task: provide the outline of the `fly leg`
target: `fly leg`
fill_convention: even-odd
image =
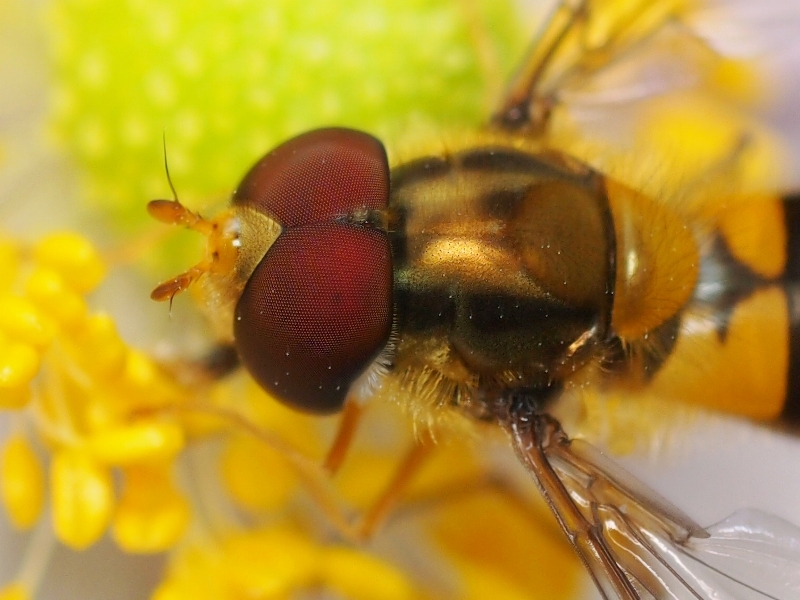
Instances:
[[[352,445],[353,440],[364,413],[364,407],[358,402],[349,397],[345,402],[334,440],[326,455],[324,463],[324,467],[326,471],[333,475],[337,472],[345,458],[348,451]]]
[[[492,124],[506,130],[531,132],[535,134],[544,131],[552,108],[552,99],[539,95],[538,87],[554,57],[572,29],[586,17],[588,0],[562,0],[533,41],[519,69],[513,78],[498,109],[492,119]]]
[[[559,92],[573,83],[581,83],[614,63],[624,59],[671,24],[678,24],[681,16],[680,4],[666,0],[634,0],[623,3],[606,3],[589,0],[562,0],[558,5],[536,37],[492,119],[492,126],[537,137],[545,133],[552,112],[558,103]]]
[[[390,482],[378,497],[358,521],[356,528],[358,538],[363,541],[370,539],[380,526],[397,506],[416,475],[424,465],[435,449],[433,440],[427,436],[415,442],[398,466]]]
[[[363,515],[353,518],[350,511],[343,505],[340,495],[334,487],[329,470],[314,460],[295,449],[276,434],[261,428],[242,415],[234,411],[208,406],[198,407],[184,406],[172,409],[179,412],[200,414],[217,417],[226,421],[241,431],[246,432],[278,453],[294,471],[302,485],[333,528],[346,540],[355,543],[368,541],[402,499],[409,485],[435,449],[434,441],[428,435],[416,440],[396,469],[389,483]]]

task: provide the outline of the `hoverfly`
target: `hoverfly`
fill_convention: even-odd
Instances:
[[[584,443],[567,437],[558,419],[560,402],[585,390],[665,395],[763,420],[799,419],[796,345],[798,210],[793,199],[775,196],[746,203],[734,186],[718,186],[749,142],[744,134],[728,158],[686,186],[686,198],[675,206],[600,171],[555,144],[553,130],[563,93],[575,80],[597,75],[675,25],[680,2],[566,0],[559,4],[537,37],[485,133],[472,143],[389,165],[384,145],[368,134],[344,128],[319,129],[290,139],[267,154],[252,167],[234,192],[229,210],[207,221],[173,200],[155,200],[148,209],[160,221],[188,226],[209,236],[204,261],[154,290],[153,299],[168,300],[196,280],[204,286],[207,306],[222,325],[223,337],[253,378],[269,393],[297,410],[323,414],[343,411],[342,426],[328,460],[332,471],[341,459],[364,402],[398,394],[410,397],[422,412],[452,411],[503,429],[605,599],[762,597],[786,599],[800,597],[800,530],[761,513],[745,512],[706,530]],[[753,243],[753,230],[773,239],[766,249]],[[724,197],[709,198],[709,190],[724,191]]]

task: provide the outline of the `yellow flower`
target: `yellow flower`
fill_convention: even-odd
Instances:
[[[0,387],[5,408],[20,408],[30,404],[35,429],[52,453],[49,484],[55,535],[61,542],[74,548],[85,548],[101,538],[115,513],[116,497],[112,469],[122,467],[128,469],[128,486],[117,516],[117,529],[128,548],[162,551],[167,537],[173,544],[188,523],[186,503],[170,483],[169,466],[185,444],[183,429],[173,420],[136,413],[168,404],[183,396],[180,387],[159,371],[153,360],[124,345],[109,317],[89,311],[84,296],[98,286],[106,269],[93,245],[84,237],[69,231],[43,236],[30,250],[8,238],[1,240],[8,256],[17,257],[8,272],[17,278],[0,298]],[[38,460],[25,439],[17,436],[5,444],[0,480],[4,502],[16,526],[30,528],[41,513],[45,480]],[[170,533],[155,541],[152,534],[137,542],[133,515],[164,518],[166,505],[179,506],[170,522]],[[159,491],[159,500],[144,501],[143,481]],[[135,477],[135,472],[159,472],[159,478]]]
[[[166,577],[153,596],[153,600],[236,600],[244,597],[259,600],[291,599],[294,593],[316,589],[332,591],[352,600],[412,600],[424,597],[418,587],[405,573],[388,562],[358,550],[334,544],[321,544],[295,527],[283,526],[229,535],[223,541],[194,546],[183,550],[171,564]]]

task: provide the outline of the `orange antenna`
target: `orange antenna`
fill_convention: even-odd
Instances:
[[[214,223],[191,211],[181,204],[171,178],[168,165],[166,147],[166,138],[164,133],[163,141],[164,163],[167,179],[173,196],[173,200],[158,199],[149,202],[147,206],[148,213],[157,220],[163,223],[173,225],[180,225],[210,237],[217,229]],[[152,299],[158,301],[172,301],[175,295],[185,290],[211,268],[211,261],[207,258],[185,272],[157,286],[150,295]]]

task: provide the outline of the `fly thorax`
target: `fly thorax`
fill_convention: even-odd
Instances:
[[[553,382],[562,380],[590,360],[597,344],[606,338],[610,323],[615,279],[615,234],[602,177],[582,165],[571,166],[550,155],[533,154],[510,148],[483,148],[414,162],[397,169],[390,206],[397,224],[392,236],[395,271],[395,304],[399,332],[398,363],[413,362],[402,350],[409,347],[409,355],[429,346],[420,340],[437,339],[424,363],[442,365],[436,371],[449,381],[453,372],[463,385],[471,385],[475,377],[487,387],[552,388]]]

